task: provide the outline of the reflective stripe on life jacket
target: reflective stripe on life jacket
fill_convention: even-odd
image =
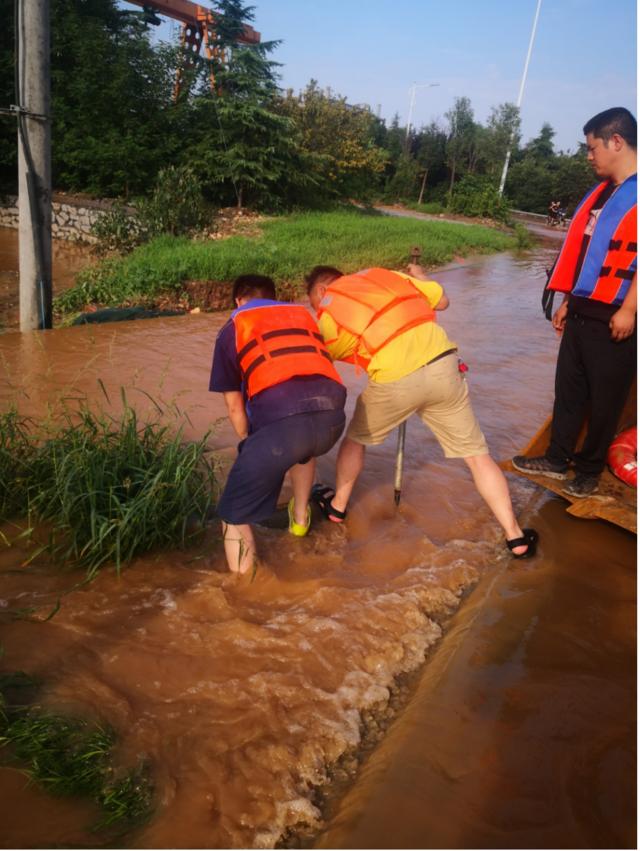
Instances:
[[[241,372],[249,400],[263,390],[298,376],[320,375],[342,383],[329,355],[316,323],[303,306],[284,303],[274,303],[236,310],[232,315],[236,334],[236,349]]]
[[[548,284],[547,289],[564,292],[610,304],[622,304],[636,270],[637,260],[637,176],[632,174],[606,202],[599,215],[584,258],[578,278],[574,285],[576,269],[583,241],[584,233],[592,207],[601,191],[606,187],[607,182],[603,182],[588,192],[577,208]]]
[[[369,358],[355,356],[349,359],[365,364],[386,344],[407,330],[435,319],[435,312],[424,295],[408,280],[398,273],[381,268],[371,268],[354,274],[341,277],[330,284],[318,310],[319,317],[326,311],[341,329],[357,337],[367,350]]]

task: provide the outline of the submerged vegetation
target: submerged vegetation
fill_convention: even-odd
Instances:
[[[368,266],[377,265],[398,268],[407,263],[412,246],[420,246],[422,253],[421,261],[426,268],[448,262],[454,255],[505,250],[516,246],[512,235],[493,228],[392,217],[351,209],[330,212],[307,212],[264,221],[258,238],[237,236],[215,241],[194,241],[187,238],[163,236],[139,247],[126,257],[106,260],[100,265],[86,269],[78,277],[78,284],[56,299],[56,308],[62,312],[78,311],[88,304],[119,306],[134,302],[152,305],[160,295],[170,293],[179,298],[185,281],[194,280],[230,281],[238,275],[249,272],[271,276],[278,283],[301,284],[304,274],[316,264],[334,264],[347,273]]]
[[[0,502],[2,517],[23,516],[31,525],[46,524],[49,536],[32,557],[45,550],[57,561],[85,568],[90,579],[108,561],[119,570],[137,555],[158,547],[184,545],[189,537],[204,526],[215,483],[213,469],[206,456],[207,433],[199,442],[183,442],[181,425],[174,430],[159,422],[142,422],[122,392],[122,415],[92,410],[84,400],[63,407],[52,420],[39,426],[20,417],[15,410],[0,415]],[[154,402],[160,414],[163,409]]]
[[[116,740],[115,732],[108,726],[50,712],[35,704],[30,706],[28,699],[40,687],[36,681],[21,672],[0,675],[0,747],[11,763],[26,766],[26,773],[53,795],[89,797],[100,809],[102,815],[92,829],[97,830],[116,827],[120,831],[127,830],[145,820],[151,813],[153,790],[148,765],[142,761],[133,769],[119,769],[114,766],[112,753]]]

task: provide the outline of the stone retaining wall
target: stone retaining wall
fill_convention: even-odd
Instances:
[[[93,243],[97,240],[91,233],[91,227],[98,219],[112,208],[111,202],[86,199],[79,201],[74,201],[64,196],[54,196],[52,202],[52,236],[57,239]],[[18,228],[18,209],[16,196],[5,196],[0,198],[0,227]]]

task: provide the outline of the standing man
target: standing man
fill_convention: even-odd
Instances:
[[[588,160],[602,182],[590,189],[576,210],[550,278],[545,295],[549,315],[554,291],[564,292],[563,303],[553,315],[552,325],[562,337],[557,363],[551,440],[545,455],[531,458],[516,456],[512,459],[513,467],[523,472],[565,480],[570,462],[575,463],[575,476],[563,490],[572,497],[582,498],[597,492],[600,475],[636,370],[637,238],[637,123],[632,114],[625,108],[612,108],[596,115],[584,127]],[[586,415],[589,423],[585,440],[580,452],[573,452]]]
[[[300,537],[306,535],[310,525],[309,496],[315,473],[315,458],[329,451],[339,438],[345,425],[344,407],[346,391],[326,349],[316,324],[304,306],[275,301],[275,284],[270,278],[258,275],[245,275],[236,279],[233,288],[233,301],[237,308],[216,339],[209,390],[223,393],[231,422],[240,440],[238,456],[230,472],[217,508],[221,520],[226,558],[231,572],[245,573],[255,564],[256,548],[250,524],[266,519],[274,512],[286,472],[290,472],[294,494],[288,506],[290,534]]]
[[[319,316],[319,326],[332,359],[358,363],[367,370],[369,382],[357,402],[355,411],[338,454],[335,490],[317,485],[311,494],[327,518],[335,522],[343,522],[351,493],[364,464],[365,446],[381,444],[392,431],[416,412],[432,431],[447,457],[464,459],[471,471],[476,487],[505,532],[507,546],[516,559],[535,556],[538,536],[534,529],[521,529],[515,517],[505,477],[489,454],[486,442],[472,410],[466,381],[460,373],[456,347],[435,320],[435,312],[448,308],[448,298],[439,284],[426,278],[420,265],[411,264],[407,275],[375,267],[346,277],[334,267],[318,266],[306,277],[309,300]]]

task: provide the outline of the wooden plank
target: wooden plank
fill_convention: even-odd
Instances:
[[[588,498],[575,498],[563,492],[568,480],[560,480],[538,475],[527,474],[515,469],[509,459],[498,464],[505,471],[520,475],[553,492],[570,503],[567,512],[574,516],[586,519],[603,519],[637,534],[637,494],[636,489],[629,487],[612,475],[607,468],[600,477],[598,493]],[[549,444],[552,418],[550,415],[534,436],[519,454],[529,457],[536,457],[544,454]],[[637,415],[637,391],[635,381],[626,402],[618,424],[618,432],[635,424]],[[578,449],[582,445],[587,428],[583,425],[577,445]]]

